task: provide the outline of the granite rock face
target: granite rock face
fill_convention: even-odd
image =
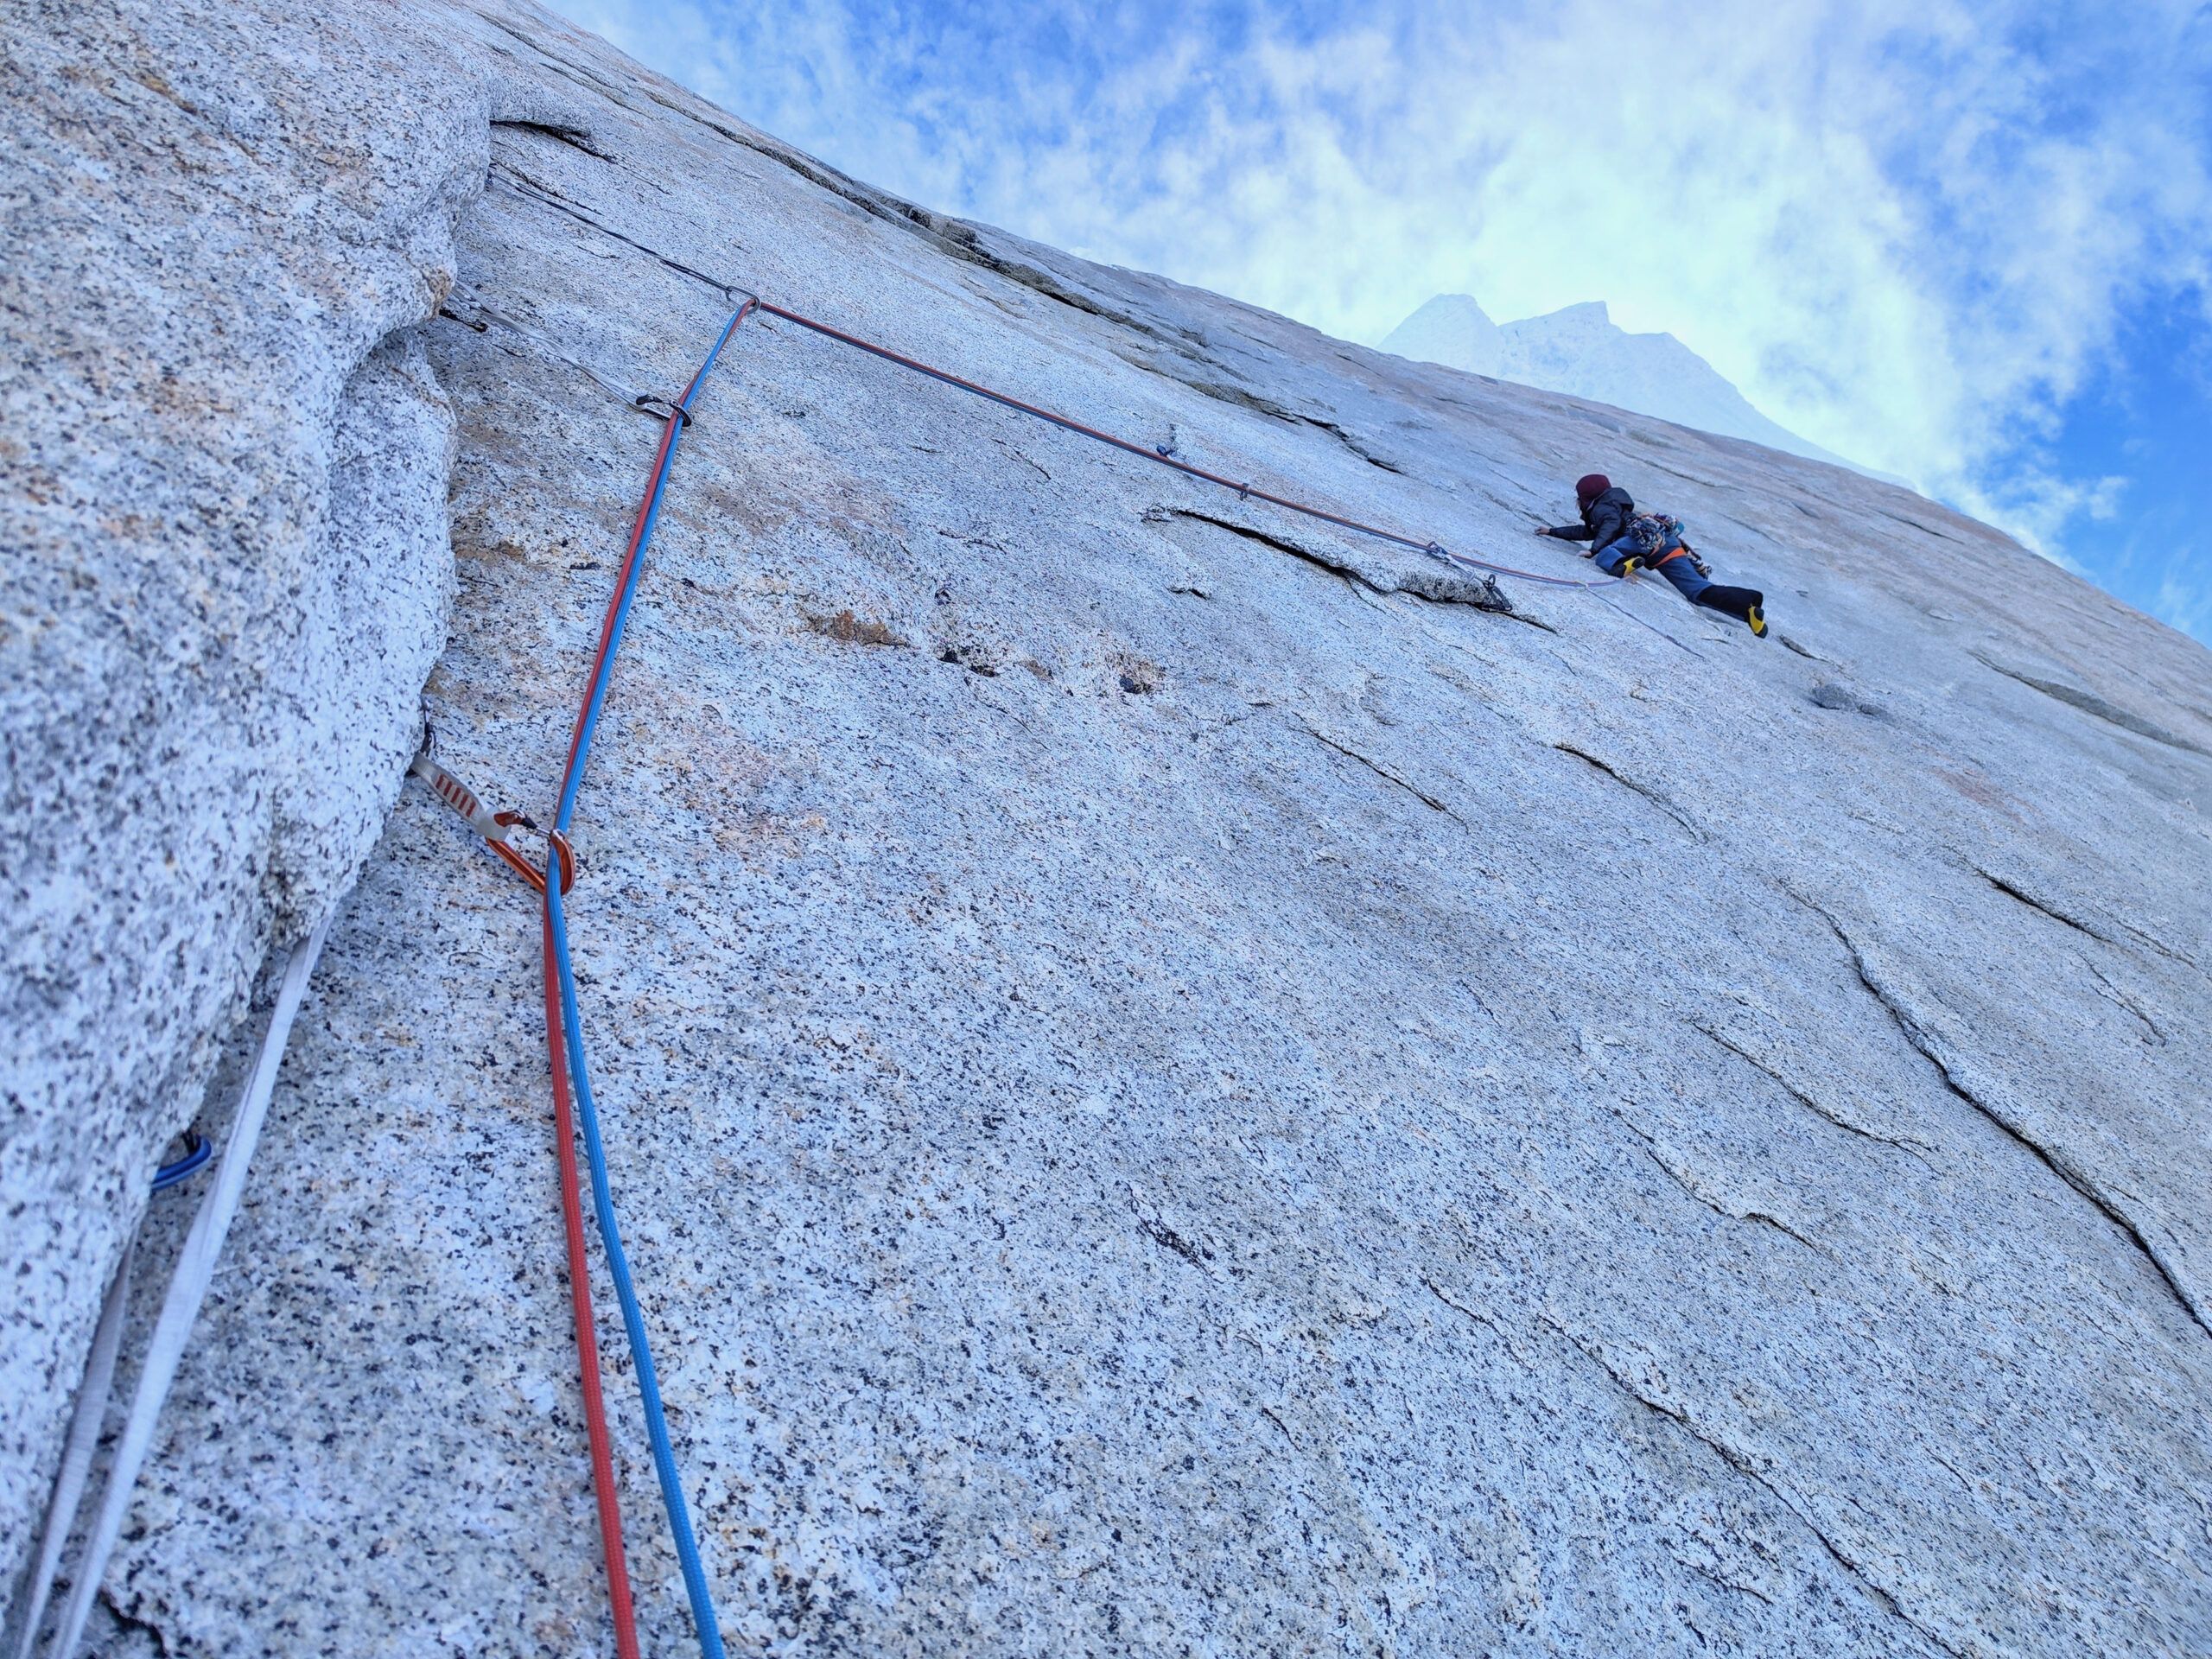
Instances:
[[[178,9],[98,3],[5,7],[5,270],[0,270],[0,716],[8,758],[0,850],[7,902],[0,1011],[9,1037],[0,1179],[0,1563],[21,1559],[104,1287],[164,1144],[196,1116],[218,1046],[271,943],[295,935],[348,887],[379,832],[419,734],[419,687],[442,645],[453,582],[445,502],[453,416],[417,335],[452,281],[451,223],[483,175],[487,111],[420,40],[387,41],[370,12],[287,22],[283,8]]]
[[[2212,960],[2212,658],[1970,521],[1840,469],[1345,345],[1252,308],[931,214],[839,177],[537,10],[317,6],[42,10],[12,66],[33,180],[144,178],[109,203],[10,186],[64,257],[9,271],[10,394],[9,512],[41,556],[10,570],[10,1014],[8,1269],[38,1334],[9,1340],[7,1548],[21,1554],[105,1275],[161,1139],[188,1117],[261,955],[359,874],[301,1021],[250,1192],[107,1590],[173,1654],[609,1653],[563,1278],[531,895],[403,770],[423,693],[446,760],[492,804],[544,811],[656,430],[632,400],[682,386],[742,289],[1234,476],[1482,556],[1568,576],[1588,567],[1527,533],[1593,467],[1681,516],[1725,577],[1764,588],[1780,636],[1761,642],[1649,582],[1593,595],[1471,582],[1069,436],[768,319],[735,336],[684,441],[582,810],[571,921],[616,1190],[726,1637],[751,1653],[2159,1654],[2212,1647],[2212,1141],[2202,1009]],[[690,1640],[615,1323],[609,1381],[647,1649]],[[126,881],[69,834],[128,810],[133,844],[199,862]],[[64,315],[63,281],[138,301]]]

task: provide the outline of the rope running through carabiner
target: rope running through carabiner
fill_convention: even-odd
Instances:
[[[599,645],[575,722],[550,842],[563,859],[558,880],[550,853],[546,870],[531,881],[543,893],[547,1041],[562,1157],[563,1200],[588,1419],[592,1429],[594,1476],[620,1655],[634,1659],[637,1649],[605,1426],[585,1272],[571,1111],[583,1135],[595,1212],[632,1354],[652,1455],[704,1659],[722,1659],[724,1649],[675,1459],[649,1343],[614,1209],[603,1135],[590,1084],[563,899],[574,872],[567,867],[567,842],[647,551],[681,436],[692,423],[692,401],[737,328],[755,310],[783,319],[812,333],[1109,447],[1269,505],[1465,568],[1547,586],[1594,591],[1611,582],[1548,575],[1473,557],[1278,494],[1173,458],[754,296],[749,296],[730,315],[682,396],[666,404],[663,435],[601,632]]]
[[[549,861],[543,888],[548,1046],[564,1145],[569,1089],[584,1139],[595,1213],[630,1344],[654,1464],[704,1659],[723,1659],[724,1650],[671,1443],[645,1328],[618,1225],[601,1130],[589,1081],[562,890]],[[590,753],[668,476],[696,392],[731,336],[755,305],[749,300],[733,313],[670,414],[602,629],[598,652],[573,734],[553,829],[554,836],[565,838],[572,823]]]

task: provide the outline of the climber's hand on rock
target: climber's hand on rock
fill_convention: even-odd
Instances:
[[[1542,525],[1535,526],[1534,533],[1540,537],[1549,537],[1551,533],[1550,527]]]

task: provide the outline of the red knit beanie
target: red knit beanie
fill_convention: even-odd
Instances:
[[[1578,479],[1575,488],[1578,504],[1586,505],[1611,487],[1609,478],[1603,474],[1592,473]]]

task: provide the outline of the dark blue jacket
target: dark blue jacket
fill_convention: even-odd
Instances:
[[[1553,537],[1592,543],[1600,550],[1627,535],[1635,512],[1633,500],[1626,491],[1615,485],[1582,508],[1580,524],[1550,528],[1549,533]]]

